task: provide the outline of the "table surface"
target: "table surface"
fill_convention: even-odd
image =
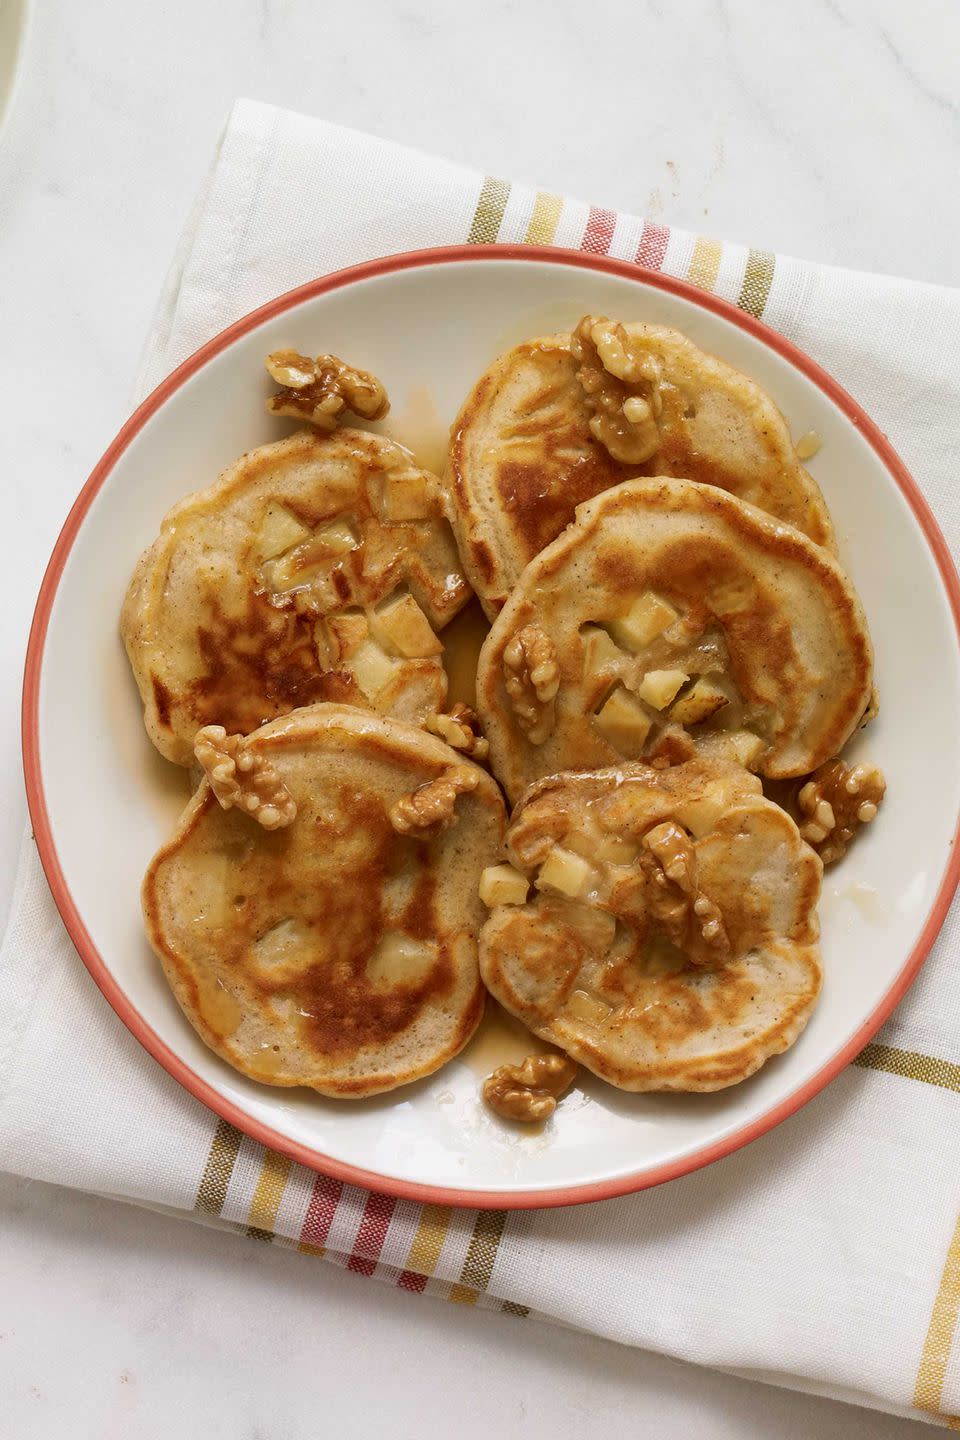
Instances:
[[[5,914],[22,819],[17,706],[24,639],[43,566],[71,499],[127,412],[138,355],[173,250],[234,96],[249,95],[380,134],[498,173],[735,240],[827,261],[951,284],[959,283],[960,188],[944,182],[960,170],[960,119],[955,84],[960,12],[933,0],[810,0],[778,8],[762,0],[687,0],[675,6],[619,0],[532,0],[457,7],[444,0],[371,0],[354,10],[284,0],[33,2],[16,89],[0,142],[0,392],[4,397],[8,548],[0,620],[0,794],[14,798],[0,809],[0,910]],[[103,1199],[0,1176],[0,1410],[9,1436],[146,1437],[170,1434],[294,1440],[331,1429],[344,1437],[367,1436],[380,1416],[398,1438],[449,1435],[451,1402],[463,1440],[496,1434],[605,1436],[628,1415],[629,1432],[699,1437],[907,1437],[930,1433],[925,1426],[717,1375],[570,1332],[407,1295],[301,1256]],[[366,1390],[355,1377],[375,1356],[377,1383]]]

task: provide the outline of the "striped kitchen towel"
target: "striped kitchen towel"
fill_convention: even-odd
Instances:
[[[960,1302],[960,981],[953,961],[960,933],[954,912],[918,982],[875,1044],[806,1109],[742,1152],[657,1190],[569,1210],[514,1213],[455,1210],[360,1191],[269,1153],[187,1095],[138,1047],[97,992],[65,935],[28,841],[0,959],[0,1164],[17,1173],[171,1209],[324,1259],[405,1289],[575,1325],[621,1341],[744,1374],[960,1427],[960,1343],[955,1343]],[[472,171],[301,116],[242,101],[236,108],[174,265],[145,354],[141,395],[212,334],[274,295],[325,272],[395,251],[462,242],[554,244],[619,258],[690,280],[776,327],[830,370],[887,431],[926,493],[956,555],[960,546],[960,491],[953,474],[960,400],[960,294],[945,289],[818,266],[695,235]]]

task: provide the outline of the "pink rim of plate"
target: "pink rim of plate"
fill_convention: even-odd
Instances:
[[[127,421],[92,472],[67,517],[46,570],[32,622],[25,667],[22,714],[24,764],[28,804],[40,858],[57,907],[84,964],[115,1012],[146,1050],[192,1095],[253,1139],[314,1170],[366,1189],[423,1202],[475,1208],[520,1209],[561,1206],[613,1198],[672,1180],[707,1165],[753,1141],[800,1109],[853,1060],[894,1009],[916,976],[943,923],[960,877],[960,817],[934,902],[917,941],[892,985],[857,1031],[810,1079],[759,1117],[721,1139],[679,1159],[616,1178],[546,1190],[480,1191],[416,1183],[372,1172],[337,1160],[280,1134],[218,1093],[162,1040],[128,998],[99,953],[85,925],[60,864],[45,799],[39,747],[39,693],[48,624],[65,563],[90,506],[120,457],[156,411],[205,364],[258,326],[314,297],[378,276],[431,265],[499,260],[562,264],[621,277],[679,296],[726,319],[785,358],[830,398],[869,443],[902,492],[924,534],[947,592],[960,642],[960,580],[943,536],[917,485],[887,440],[852,397],[811,359],[781,335],[734,306],[683,281],[627,262],[557,248],[508,245],[463,245],[400,253],[336,272],[285,293],[237,321],[197,350],[160,384]]]

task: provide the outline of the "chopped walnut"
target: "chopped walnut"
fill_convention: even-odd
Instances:
[[[483,1082],[482,1095],[485,1103],[504,1119],[524,1122],[536,1122],[547,1118],[554,1112],[559,1098],[577,1077],[577,1066],[568,1056],[558,1053],[528,1056],[520,1065],[502,1065]]]
[[[614,459],[626,464],[641,464],[649,460],[661,446],[658,419],[661,411],[660,368],[654,356],[633,350],[624,327],[603,317],[585,316],[575,329],[572,339],[572,353],[578,363],[577,378],[591,414],[590,431]]]
[[[297,815],[296,804],[271,762],[255,754],[249,747],[246,737],[237,734],[228,735],[224,727],[213,725],[202,728],[195,737],[194,752],[215,797],[223,809],[236,807],[245,811],[265,829],[272,830],[290,825]]]
[[[685,829],[674,821],[665,821],[649,830],[642,840],[641,866],[647,881],[647,900],[651,914],[675,945],[686,951],[693,964],[712,964],[729,954],[729,941],[719,909],[698,887],[696,859],[690,836]]]
[[[800,834],[817,852],[825,865],[835,863],[845,854],[860,827],[874,820],[885,793],[885,781],[881,771],[873,766],[861,764],[848,768],[838,757],[818,768],[799,790],[796,802],[801,813]]]
[[[537,625],[529,624],[518,631],[503,650],[503,670],[505,685],[518,725],[533,745],[543,744],[552,731],[555,719],[554,701],[558,691],[560,674],[556,646],[550,637]]]
[[[455,823],[456,817],[455,803],[459,794],[473,791],[479,782],[480,772],[470,766],[450,767],[433,780],[425,783],[409,794],[398,800],[389,810],[391,823],[398,833],[417,839],[431,839]]]
[[[451,747],[468,755],[478,761],[485,759],[489,750],[489,743],[480,731],[478,717],[473,709],[461,702],[456,702],[449,713],[436,713],[428,717],[425,723],[427,730],[445,740]]]
[[[665,875],[688,897],[694,892],[696,879],[696,862],[689,836],[681,826],[672,821],[665,821],[651,829],[643,838],[643,844],[659,863]]]
[[[325,431],[333,431],[346,409],[370,421],[382,418],[389,410],[389,402],[382,383],[370,373],[351,367],[334,355],[323,355],[310,359],[293,350],[280,350],[269,355],[265,362],[269,374],[281,387],[279,392],[267,400],[267,408],[271,413],[308,422]]]

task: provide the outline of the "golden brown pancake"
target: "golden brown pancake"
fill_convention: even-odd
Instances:
[[[351,707],[320,703],[273,722],[231,747],[216,730],[197,746],[211,777],[202,781],[173,834],[151,863],[142,888],[146,931],[181,1008],[206,1043],[240,1072],[275,1086],[303,1085],[332,1096],[359,1097],[384,1091],[433,1072],[459,1051],[473,1033],[483,1009],[476,939],[485,911],[477,895],[480,872],[498,853],[505,821],[500,793],[491,777],[439,740],[413,727]]]
[[[181,765],[192,762],[194,735],[211,722],[244,733],[297,707],[323,699],[356,704],[415,722],[443,708],[446,689],[438,632],[470,598],[449,525],[441,513],[436,479],[413,464],[407,451],[379,435],[344,428],[331,435],[302,431],[243,456],[208,489],[188,497],[166,516],[158,539],[139,561],[123,606],[121,631],[142,698],[147,732],[162,754]]]
[[[512,903],[496,904],[481,934],[480,958],[482,977],[493,996],[532,1030],[608,1081],[626,1090],[715,1090],[741,1081],[796,1040],[816,1003],[821,984],[816,913],[823,866],[787,814],[760,794],[760,782],[735,764],[697,759],[665,771],[630,763],[599,772],[557,775],[533,785],[513,816],[506,845],[514,880],[500,866],[498,888]]]
[[[514,802],[533,779],[568,768],[595,768],[629,758],[674,764],[699,751],[731,758],[772,779],[806,774],[838,753],[872,701],[872,649],[861,605],[847,576],[829,553],[789,527],[719,489],[676,478],[626,481],[581,506],[575,524],[531,562],[493,626],[480,656],[476,705],[489,743],[492,768]]]
[[[466,572],[491,619],[504,604],[528,561],[562,532],[579,504],[610,486],[639,475],[672,475],[717,485],[798,528],[819,544],[834,546],[832,526],[822,494],[797,457],[786,422],[770,398],[754,382],[672,329],[640,324],[627,325],[586,317],[573,335],[555,335],[525,342],[499,357],[474,386],[453,426],[449,470],[449,504]],[[636,418],[630,422],[622,411],[625,401]]]
[[[488,616],[494,618],[513,589],[526,563],[565,529],[579,503],[638,471],[618,464],[592,436],[589,428],[590,414],[576,378],[576,365],[570,353],[570,337],[559,335],[524,342],[500,357],[478,380],[453,424],[449,462],[450,515],[466,573]]]

